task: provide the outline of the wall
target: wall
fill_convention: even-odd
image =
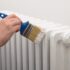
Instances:
[[[69,19],[70,15],[69,10],[70,12],[69,8],[70,9],[69,5],[70,6],[68,3],[69,3],[69,0],[63,1],[65,0],[0,0],[0,10],[9,10],[19,12],[24,14],[27,15],[35,17],[37,17],[48,20],[49,21],[59,22],[64,23],[69,23],[70,21]]]

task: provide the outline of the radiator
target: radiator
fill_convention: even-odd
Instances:
[[[40,44],[35,44],[30,41],[24,37],[20,35],[20,33],[19,32],[13,35],[11,39],[8,42],[8,43],[1,48],[0,49],[0,70],[70,70],[70,30],[69,26],[63,24],[57,23],[49,22],[45,20],[43,20],[36,18],[26,16],[20,15],[22,16],[18,16],[24,21],[29,20],[30,22],[34,24],[37,23],[39,25],[43,26],[45,29],[46,34],[45,35],[44,39],[42,40]],[[7,13],[7,11],[3,11],[1,12]]]

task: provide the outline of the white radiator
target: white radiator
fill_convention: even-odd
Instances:
[[[19,32],[17,34],[13,35],[11,39],[4,47],[0,48],[0,70],[70,70],[70,30],[69,26],[68,26],[61,24],[57,23],[57,24],[52,22],[48,22],[44,20],[36,19],[34,18],[21,15],[22,16],[18,16],[24,21],[29,20],[30,22],[36,24],[37,22],[37,24],[42,26],[43,24],[43,26],[46,30],[45,29],[46,34],[44,38],[40,44],[35,44],[28,40],[22,36],[21,36]],[[4,13],[7,13],[5,10]]]

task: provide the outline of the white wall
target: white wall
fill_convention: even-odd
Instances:
[[[27,15],[35,17],[40,17],[38,18],[46,19],[50,21],[58,22],[65,23],[69,23],[70,22],[69,18],[70,20],[70,10],[68,9],[70,9],[69,5],[70,7],[69,2],[68,0],[64,1],[65,0],[0,0],[0,10],[9,10],[19,12],[24,14]]]

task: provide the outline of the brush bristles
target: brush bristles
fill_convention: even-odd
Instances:
[[[28,34],[28,39],[29,39],[34,42],[37,36],[40,32],[41,31],[38,27],[34,26],[33,26],[31,31],[29,35]]]
[[[36,43],[37,42],[38,42],[43,38],[44,34],[44,32],[42,32],[41,28],[38,27],[33,25],[28,22],[24,23],[23,23],[20,30],[21,34],[27,38],[27,39],[31,40],[31,41]]]

